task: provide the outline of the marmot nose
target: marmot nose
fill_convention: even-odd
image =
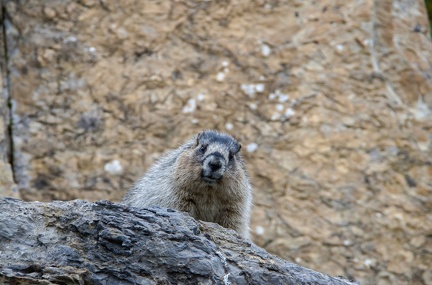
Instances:
[[[224,174],[225,170],[225,161],[222,155],[221,154],[216,152],[217,153],[213,153],[206,157],[203,163],[202,173],[202,177],[209,180],[213,181],[221,179]]]
[[[220,160],[213,160],[209,162],[209,166],[210,168],[213,172],[219,170],[222,166],[222,164]]]

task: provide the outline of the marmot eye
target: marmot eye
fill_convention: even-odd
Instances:
[[[202,154],[203,153],[206,151],[207,147],[207,145],[202,145],[199,150]]]
[[[230,161],[234,158],[234,154],[230,153],[229,155],[229,159]]]

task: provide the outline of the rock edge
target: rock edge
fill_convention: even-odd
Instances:
[[[58,201],[48,203],[34,202],[26,202],[12,198],[2,198],[0,204],[0,283],[5,284],[337,284],[355,284],[344,279],[332,277],[307,269],[274,256],[250,242],[244,240],[233,231],[211,223],[199,222],[184,213],[162,208],[138,209],[106,201],[92,203],[81,200],[64,202]]]

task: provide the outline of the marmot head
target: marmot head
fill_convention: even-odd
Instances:
[[[200,164],[201,170],[201,179],[205,182],[211,184],[217,183],[219,181],[223,178],[227,171],[236,169],[238,163],[242,163],[239,153],[241,146],[232,136],[216,132],[217,131],[208,130],[199,133],[196,138],[196,142],[193,148],[195,160],[195,163]]]

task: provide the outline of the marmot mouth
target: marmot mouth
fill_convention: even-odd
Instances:
[[[202,176],[202,178],[205,182],[210,183],[215,183],[219,181],[220,179],[213,178],[211,177]]]

